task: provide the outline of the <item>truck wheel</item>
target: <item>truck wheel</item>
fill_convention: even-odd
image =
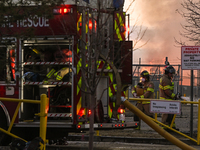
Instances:
[[[8,146],[11,142],[12,141],[12,137],[0,131],[0,146]],[[2,108],[0,108],[0,117],[1,119],[0,124],[0,128],[2,128],[6,130],[8,129],[7,119],[4,112]]]

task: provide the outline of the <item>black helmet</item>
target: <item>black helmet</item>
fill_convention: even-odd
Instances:
[[[165,73],[170,73],[175,74],[175,70],[173,66],[169,65],[167,66],[166,66],[164,70],[165,70]]]
[[[145,70],[141,72],[140,76],[143,77],[149,77],[149,75],[148,71]]]

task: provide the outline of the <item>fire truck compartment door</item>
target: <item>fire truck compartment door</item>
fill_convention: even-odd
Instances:
[[[15,90],[14,87],[6,87],[6,95],[14,95]]]
[[[99,84],[98,84],[96,92],[97,96],[97,100],[101,99],[99,98],[101,97],[103,107],[104,113],[104,117],[107,117],[108,115],[108,104],[109,96],[108,91],[109,93],[108,88],[109,83],[108,85],[109,80],[108,79],[110,78],[106,77],[102,77],[100,80]],[[103,93],[103,95],[101,94]],[[100,96],[102,95],[102,97]]]

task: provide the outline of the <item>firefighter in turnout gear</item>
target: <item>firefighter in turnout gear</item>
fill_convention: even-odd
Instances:
[[[142,71],[140,75],[142,77],[142,81],[133,87],[132,90],[133,97],[138,98],[146,98],[153,99],[154,97],[154,83],[150,81],[150,77],[148,71],[144,70],[146,71]],[[137,107],[138,108],[143,112],[150,117],[154,117],[153,113],[150,113],[150,102],[144,101],[138,101],[136,105]],[[139,121],[139,126],[136,128],[140,129],[141,121],[135,114],[134,119],[134,121]]]
[[[165,72],[163,76],[160,80],[159,89],[160,95],[160,99],[167,100],[171,100],[176,99],[176,95],[173,93],[174,87],[174,83],[172,81],[173,75],[175,74],[175,70],[173,66],[169,65],[167,66],[166,66],[164,70],[165,70]],[[162,123],[166,125],[170,126],[171,123],[173,118],[174,114],[162,114]],[[172,127],[175,128],[175,122]]]
[[[54,68],[50,70],[48,74],[47,73],[46,78],[44,82],[48,82],[49,79],[52,79],[49,81],[53,80],[51,81],[61,81],[65,75],[66,75],[71,72],[73,71],[70,69],[71,68],[65,67],[59,70],[57,72]]]

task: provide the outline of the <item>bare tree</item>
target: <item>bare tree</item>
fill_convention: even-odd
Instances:
[[[123,40],[118,41],[114,40],[115,29],[110,30],[114,26],[113,22],[114,18],[114,11],[120,11],[113,8],[109,9],[104,9],[103,1],[97,0],[97,8],[91,8],[87,6],[83,6],[77,7],[81,13],[87,15],[82,15],[83,19],[81,28],[82,32],[80,36],[74,38],[80,38],[77,43],[79,51],[75,48],[74,51],[75,59],[78,60],[77,67],[81,71],[81,75],[82,79],[80,84],[76,79],[76,82],[79,87],[81,91],[81,95],[84,102],[85,107],[89,108],[93,113],[97,106],[97,102],[101,100],[102,96],[97,98],[97,89],[98,85],[102,78],[107,75],[104,74],[112,73],[112,79],[109,86],[116,84],[117,89],[114,94],[116,99],[116,104],[113,111],[112,117],[116,118],[117,114],[117,110],[121,103],[120,97],[124,87],[128,87],[128,84],[122,84],[120,75],[119,70],[123,68],[125,64],[123,62],[132,54],[132,50],[136,50],[138,46],[136,46],[143,37],[146,31],[139,30],[133,45],[129,48],[125,54],[121,53],[124,50],[126,50],[125,46],[125,41],[127,38],[125,34],[123,34]],[[51,6],[52,7],[63,3],[63,0],[54,0],[50,1],[45,0],[37,1],[39,0],[31,1],[19,1],[11,4],[8,0],[0,3],[0,15],[8,17],[1,17],[0,22],[0,26],[4,28],[0,32],[1,44],[10,45],[8,38],[5,43],[4,37],[6,37],[6,33],[12,32],[11,28],[12,24],[24,19],[36,14],[39,16],[43,16],[44,14],[49,18],[53,17],[49,10]],[[94,112],[89,118],[85,118],[90,121],[90,136],[89,149],[93,149],[93,142],[94,130],[93,126],[94,122]],[[16,32],[15,35],[17,37],[26,37],[30,38],[34,37],[34,28],[28,28],[20,32]],[[65,28],[67,23],[76,22],[76,18],[71,18],[71,20],[67,22],[66,20],[58,20],[62,22],[62,28],[67,36],[69,29]],[[125,23],[120,21],[115,25],[121,27],[116,30],[122,30],[122,32],[126,32],[123,24]],[[98,68],[100,61],[104,62],[99,71]],[[134,25],[129,34],[134,34]],[[0,59],[4,64],[8,59]],[[90,28],[90,20],[92,23],[92,28]],[[76,23],[74,27],[72,30],[76,29]],[[29,8],[23,6],[33,6]],[[52,32],[53,36],[57,36],[53,32]],[[101,90],[102,94],[106,90]],[[129,63],[132,64],[131,58]],[[5,57],[1,55],[3,58]]]
[[[194,43],[194,45],[199,45],[200,40],[199,36],[200,36],[199,28],[200,30],[200,20],[199,22],[200,14],[200,3],[199,1],[191,0],[184,0],[181,4],[184,10],[182,11],[177,10],[178,13],[184,18],[186,22],[185,24],[181,24],[183,30],[181,32],[180,30],[180,35],[188,41],[177,40],[175,37],[175,43],[179,45],[187,45],[189,41],[189,43]]]

